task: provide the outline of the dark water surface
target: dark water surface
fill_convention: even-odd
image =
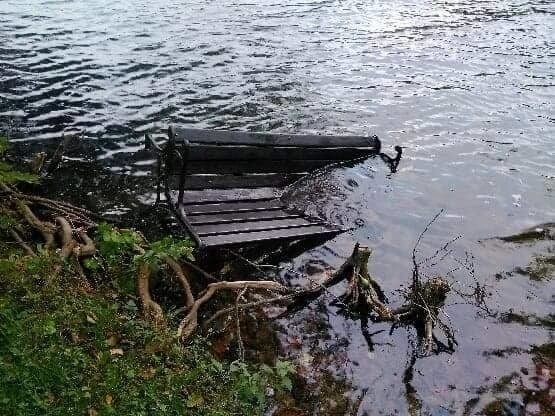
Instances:
[[[411,279],[411,249],[426,223],[443,207],[446,211],[426,235],[420,250],[426,257],[451,238],[464,234],[454,245],[453,255],[464,259],[466,250],[473,252],[477,278],[491,293],[488,304],[496,316],[488,316],[452,295],[445,310],[455,329],[459,344],[454,354],[444,353],[416,359],[410,378],[406,371],[412,351],[410,331],[401,329],[388,336],[389,325],[374,325],[376,348],[370,353],[357,322],[340,316],[327,300],[282,326],[283,345],[300,340],[284,350],[316,376],[328,371],[350,383],[346,396],[361,403],[353,414],[404,414],[421,409],[423,414],[472,414],[497,405],[506,414],[539,414],[553,398],[553,360],[538,358],[553,340],[554,282],[553,268],[555,207],[555,4],[551,1],[260,1],[5,1],[0,1],[0,123],[16,139],[42,141],[75,130],[93,139],[102,160],[118,171],[118,155],[135,152],[145,131],[158,133],[170,123],[199,127],[291,132],[377,134],[388,149],[395,143],[407,147],[398,172],[391,175],[379,160],[370,160],[353,168],[336,171],[305,193],[307,206],[332,220],[359,227],[296,260],[293,265],[304,270],[309,261],[314,279],[322,278],[321,269],[337,267],[349,255],[355,240],[374,248],[371,270],[396,305],[402,301],[396,289]],[[535,239],[508,243],[493,237],[516,234],[527,228],[542,228]],[[313,414],[344,414],[333,397],[322,397]],[[430,275],[449,272],[454,263],[446,261],[428,271]],[[467,274],[454,273],[462,289],[473,284]],[[541,273],[533,273],[537,264],[545,266]]]

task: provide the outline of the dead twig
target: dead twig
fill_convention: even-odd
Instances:
[[[420,234],[413,248],[412,254],[413,270],[413,274],[412,285],[414,290],[418,290],[418,287],[420,283],[419,274],[419,264],[416,259],[416,257],[419,245],[423,237],[430,227],[444,211],[443,207],[432,219],[426,226]]]
[[[240,361],[244,361],[245,351],[243,341],[241,335],[241,330],[239,310],[238,306],[241,299],[247,290],[246,287],[241,290],[236,298],[235,303],[235,311],[236,327],[237,337],[239,356]]]
[[[208,319],[204,322],[203,326],[207,327],[214,321],[222,316],[230,313],[234,311],[235,309],[242,310],[250,309],[265,305],[282,303],[287,302],[293,300],[297,296],[302,296],[303,292],[302,291],[297,293],[292,293],[275,297],[263,299],[247,303],[239,304],[239,305],[221,309],[215,313]]]
[[[189,268],[198,273],[208,280],[215,282],[219,282],[223,280],[217,278],[211,274],[205,271],[193,263],[182,258],[181,262]]]

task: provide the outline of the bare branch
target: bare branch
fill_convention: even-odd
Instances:
[[[418,266],[419,264],[416,259],[416,255],[418,250],[418,247],[424,235],[429,229],[429,228],[437,219],[444,211],[443,207],[432,219],[426,226],[420,234],[413,248],[412,254],[413,270],[413,277],[412,284],[415,289],[417,289],[420,283],[419,281]]]

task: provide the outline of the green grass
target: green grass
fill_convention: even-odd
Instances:
[[[0,407],[5,415],[148,415],[254,415],[262,413],[265,403],[265,388],[270,385],[279,391],[291,389],[290,365],[278,361],[275,367],[219,362],[212,357],[206,343],[198,339],[184,346],[175,339],[175,329],[155,329],[142,319],[134,294],[133,261],[130,254],[121,253],[117,268],[104,263],[100,266],[112,278],[100,284],[92,291],[86,292],[69,265],[63,263],[61,272],[57,277],[52,273],[58,263],[51,254],[44,253],[35,259],[14,250],[13,245],[0,242]]]

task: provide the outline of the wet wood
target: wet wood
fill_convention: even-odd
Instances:
[[[270,173],[266,174],[255,174],[233,175],[188,175],[184,183],[185,190],[221,189],[256,188],[266,187],[274,188],[280,188],[288,185],[297,180],[302,178],[305,174],[293,174]]]
[[[260,173],[307,173],[316,169],[335,163],[335,160],[308,160],[267,160],[260,164],[257,160],[216,160],[188,161],[186,170],[187,174],[219,174]]]
[[[233,195],[226,195],[218,193],[208,198],[202,199],[197,197],[204,194],[204,192],[195,192],[186,194],[191,197],[186,200],[182,201],[182,205],[186,206],[205,205],[217,204],[236,203],[243,204],[271,202],[284,204],[279,199],[274,196],[246,197],[241,197]]]
[[[195,228],[199,236],[220,235],[242,232],[273,230],[302,227],[313,225],[321,225],[317,222],[310,222],[302,218],[292,218],[288,219],[269,219],[258,221],[237,222],[216,224],[202,225],[196,225]]]
[[[282,209],[284,205],[279,199],[261,199],[259,200],[248,200],[226,201],[211,203],[185,204],[184,207],[185,212],[188,216],[200,214],[206,214],[244,212],[272,210]]]
[[[240,244],[268,242],[274,240],[292,240],[310,237],[323,236],[331,237],[342,232],[344,230],[333,228],[329,228],[319,225],[267,231],[243,232],[225,235],[220,235],[203,237],[202,240],[206,247],[217,246],[228,246]]]
[[[190,215],[189,218],[191,224],[196,225],[202,225],[224,223],[229,222],[252,221],[258,221],[268,219],[278,219],[299,218],[301,215],[291,213],[281,210],[265,210],[263,211],[239,212],[210,214],[206,215]]]
[[[226,161],[240,160],[265,161],[312,160],[323,160],[332,161],[348,160],[366,157],[375,153],[373,149],[369,148],[347,147],[324,148],[320,147],[264,147],[250,146],[228,145],[191,145],[188,150],[187,160],[192,161],[211,161],[215,160]]]
[[[174,127],[176,142],[183,141],[185,139],[192,143],[235,145],[246,145],[280,147],[288,146],[307,147],[377,147],[378,140],[376,136],[341,136],[319,135],[299,135],[272,133],[266,133],[230,131],[206,130]]]

